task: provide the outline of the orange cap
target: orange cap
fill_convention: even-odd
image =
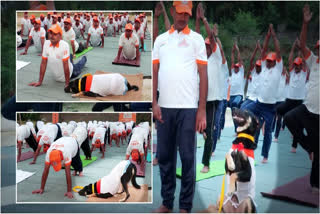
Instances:
[[[30,17],[31,20],[35,19],[35,15],[32,14]]]
[[[261,60],[257,60],[256,63],[257,66],[261,66]]]
[[[210,41],[208,37],[205,39],[205,44],[210,45]]]
[[[315,48],[319,48],[319,39],[316,44]]]
[[[237,63],[233,66],[236,67],[240,67],[240,63]]]
[[[139,19],[135,19],[135,23],[136,22],[142,23],[141,22]]]
[[[98,22],[99,22],[98,18],[95,16],[93,19],[93,21]]]
[[[133,28],[133,27],[131,23],[129,23],[125,25],[125,30],[131,30],[132,32]]]
[[[49,29],[48,32],[50,31],[56,34],[59,33],[61,34],[59,35],[62,35],[62,31],[61,27],[57,24],[52,25]]]
[[[139,160],[139,153],[137,149],[133,149],[131,153],[132,159],[133,160],[135,161]]]
[[[54,14],[53,16],[52,14],[52,18],[57,18],[57,15]]]
[[[175,1],[174,0],[173,5],[176,9],[176,12],[179,13],[188,13],[191,17],[192,15],[192,1],[185,0],[181,0],[179,1]]]
[[[40,19],[36,19],[35,22],[39,24],[41,24],[41,20]]]
[[[298,57],[296,57],[294,61],[295,66],[296,65],[298,65],[302,64],[302,58]]]
[[[75,21],[79,21],[80,20],[77,16],[75,19]]]
[[[52,150],[50,153],[49,157],[50,161],[50,164],[54,167],[52,168],[56,171],[59,171],[60,170],[62,166],[61,162],[62,158],[61,155],[62,157],[61,151],[57,150]]]
[[[98,148],[102,147],[101,146],[101,142],[100,139],[97,139],[95,143],[95,147]]]
[[[268,60],[275,61],[276,59],[276,53],[275,52],[272,52],[268,53],[268,54],[266,58],[266,60]]]
[[[70,18],[66,18],[64,21],[64,23],[67,23],[72,24],[71,19]]]
[[[40,14],[40,17],[44,17],[44,14]]]
[[[52,15],[54,13],[52,12],[48,12],[49,15]]]

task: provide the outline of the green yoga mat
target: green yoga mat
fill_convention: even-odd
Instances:
[[[88,165],[97,160],[97,157],[96,156],[92,156],[92,158],[91,156],[92,160],[85,160],[86,157],[83,155],[80,156],[82,163],[83,167],[87,166]],[[72,169],[73,169],[72,165],[71,168]]]
[[[149,162],[150,164],[151,160],[151,152],[148,152],[147,157],[147,162]]]
[[[218,161],[214,161],[210,162],[210,171],[207,173],[202,173],[200,172],[203,167],[203,164],[199,163],[196,168],[196,181],[198,181],[216,176],[223,175],[224,175],[225,171],[225,160],[216,160]],[[176,174],[178,178],[181,178],[182,170],[182,168],[178,168],[176,171]]]
[[[88,48],[79,53],[76,53],[76,58],[77,58],[83,55],[89,51],[93,49],[93,47],[88,47]]]
[[[200,171],[202,170],[203,166],[203,164],[201,163],[197,164],[196,171],[196,181],[198,181],[209,178],[217,176],[224,175],[225,171],[225,160],[219,160],[215,161],[211,161],[210,164],[210,169],[208,173],[201,173]],[[179,178],[181,178],[182,170],[182,168],[177,168],[176,172],[176,176]],[[257,165],[256,162],[255,160],[255,165]]]

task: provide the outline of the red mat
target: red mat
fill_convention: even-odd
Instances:
[[[27,152],[21,153],[21,156],[20,161],[16,161],[19,162],[23,161],[29,159],[30,159],[34,157],[34,152],[33,151],[29,151]],[[40,152],[39,155],[46,154],[44,152]]]
[[[130,160],[131,162],[132,163],[136,166],[137,170],[137,177],[145,177],[145,171],[146,161],[144,160],[140,163],[142,164],[138,164],[136,161]]]
[[[131,66],[140,67],[140,59],[137,63],[136,60],[128,60],[124,58],[122,54],[121,55],[119,61],[116,61],[117,57],[116,57],[112,63],[113,64],[120,65]]]
[[[319,207],[319,194],[315,194],[311,193],[311,188],[309,180],[310,176],[310,174],[307,175],[299,178],[298,178],[292,181],[273,190],[269,193],[261,192],[261,194],[265,197],[291,202],[307,206],[315,207]]]

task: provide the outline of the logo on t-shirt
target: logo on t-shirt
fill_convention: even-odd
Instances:
[[[188,47],[189,45],[185,39],[183,39],[178,45],[178,47]]]

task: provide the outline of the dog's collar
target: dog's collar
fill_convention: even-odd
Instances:
[[[94,194],[95,193],[94,188],[94,184],[92,184],[92,194]]]
[[[244,133],[240,133],[236,136],[239,138],[242,137],[240,138],[245,138],[251,140],[253,143],[254,141],[254,137],[251,135]]]
[[[92,80],[92,74],[88,73],[86,74],[85,74],[79,79],[78,86],[79,92],[81,92],[81,82],[83,77],[87,77],[87,79],[85,87],[85,91],[90,91]]]

